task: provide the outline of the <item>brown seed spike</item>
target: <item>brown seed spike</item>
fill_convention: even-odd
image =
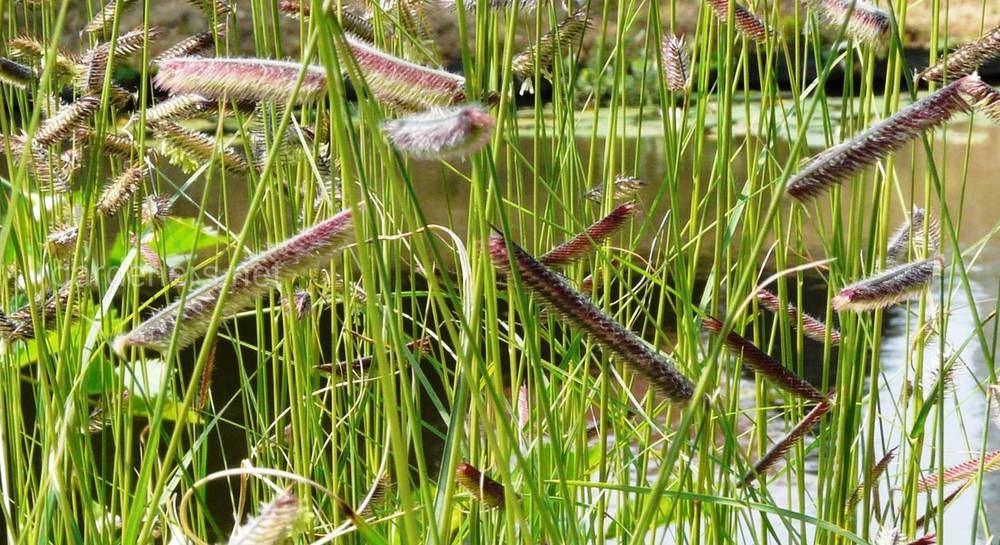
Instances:
[[[734,21],[736,30],[752,40],[758,42],[765,42],[767,38],[768,30],[767,26],[755,15],[744,7],[732,0],[706,0],[710,7],[713,9],[720,21],[724,23],[728,20],[730,6],[732,7],[734,15]]]
[[[742,358],[744,364],[780,388],[787,392],[807,400],[818,402],[828,402],[828,397],[822,394],[806,381],[785,368],[782,364],[772,358],[747,339],[734,332],[729,332],[724,339],[724,343],[733,354]],[[717,334],[723,330],[723,322],[707,315],[702,324],[706,331]]]
[[[889,240],[886,251],[886,260],[892,263],[902,263],[906,261],[912,247],[916,255],[923,255],[925,248],[925,229],[927,251],[931,255],[935,255],[938,251],[940,243],[939,225],[932,219],[928,220],[926,212],[923,208],[915,208],[912,213],[909,221],[900,227]]]
[[[860,501],[866,485],[872,487],[876,485],[878,480],[886,470],[895,456],[896,448],[893,448],[886,453],[871,469],[866,479],[859,483],[847,501],[845,507],[845,513],[851,513]]]
[[[208,30],[197,33],[181,41],[164,51],[154,59],[154,63],[173,58],[193,56],[201,53],[215,46],[216,35],[221,40],[224,38],[226,29],[221,23],[212,30]]]
[[[937,257],[905,264],[892,268],[872,277],[860,281],[843,288],[831,302],[835,311],[853,311],[857,312],[880,309],[913,299],[929,286],[937,269],[941,263],[941,258]]]
[[[814,407],[788,434],[768,451],[740,481],[741,486],[749,485],[754,478],[765,473],[770,469],[801,439],[813,429],[833,406],[831,402],[821,402]]]
[[[559,23],[555,29],[543,35],[539,40],[537,46],[533,44],[513,58],[511,66],[513,73],[522,78],[526,78],[526,85],[537,71],[544,76],[549,77],[554,58],[567,52],[573,46],[579,43],[584,34],[589,30],[591,23],[583,11],[578,11]]]
[[[638,214],[639,208],[636,203],[626,203],[616,208],[609,214],[588,227],[584,232],[550,250],[539,258],[540,263],[548,267],[555,267],[564,266],[579,261],[597,249],[597,247],[625,226],[627,222]]]
[[[791,325],[797,328],[800,318],[802,322],[801,331],[805,337],[820,342],[825,342],[828,334],[832,345],[839,345],[842,336],[839,331],[816,318],[806,313],[801,312],[789,302],[786,306],[782,306],[778,297],[766,289],[760,289],[757,294],[758,302],[765,308],[775,314],[785,314],[788,318]]]
[[[895,114],[860,133],[850,140],[821,153],[814,158],[802,169],[790,178],[786,190],[789,195],[800,201],[819,195],[833,186],[873,165],[879,160],[918,137],[925,131],[938,126],[950,119],[955,113],[969,111],[970,107],[965,99],[963,90],[975,76],[968,76],[949,85],[899,111]]]
[[[36,75],[34,70],[28,67],[0,56],[0,83],[6,83],[19,88],[26,88],[30,86],[35,79]]]
[[[949,79],[954,79],[971,74],[979,68],[1000,56],[1000,25],[987,32],[976,40],[959,48],[942,58],[934,65],[917,74],[916,81],[922,79],[927,81],[941,83]]]
[[[100,197],[97,204],[98,211],[106,215],[113,215],[129,202],[134,195],[139,189],[147,173],[146,167],[136,166],[127,169],[117,177],[105,188]]]
[[[921,492],[957,482],[963,482],[976,476],[982,467],[983,473],[1000,470],[1000,450],[988,452],[983,458],[976,458],[955,466],[947,468],[941,473],[930,475],[919,480],[917,484],[917,491]]]
[[[689,73],[688,57],[684,43],[684,39],[673,35],[665,35],[662,42],[661,52],[662,58],[664,79],[668,90],[679,92],[687,90],[690,78]]]
[[[35,135],[35,142],[40,145],[45,146],[60,142],[72,134],[76,127],[91,117],[97,110],[100,105],[100,98],[93,96],[84,96],[71,105],[62,109],[54,116],[46,120],[39,128]]]
[[[505,500],[503,485],[483,474],[477,468],[466,462],[462,462],[456,468],[456,482],[479,501],[490,508],[502,507]]]
[[[614,354],[634,372],[639,375],[662,395],[675,402],[685,402],[693,396],[694,385],[678,371],[670,359],[651,348],[641,339],[594,305],[591,301],[568,285],[564,279],[541,264],[516,244],[510,241],[511,251],[507,247],[508,242],[502,235],[496,234],[489,239],[489,251],[492,261],[498,270],[511,277],[516,269],[522,284],[570,323],[584,332],[593,340]]]

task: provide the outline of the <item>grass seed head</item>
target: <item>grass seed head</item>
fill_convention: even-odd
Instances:
[[[657,391],[674,402],[686,402],[694,395],[694,385],[677,370],[673,362],[664,355],[650,348],[644,341],[597,307],[587,298],[568,285],[564,279],[544,266],[517,245],[511,242],[513,254],[508,251],[506,238],[496,233],[489,239],[489,255],[498,270],[511,277],[515,269],[523,284],[531,292],[545,302],[565,320],[585,333],[593,340],[616,355],[626,366],[639,375]]]
[[[467,462],[462,462],[456,468],[456,480],[458,484],[480,502],[490,508],[498,508],[504,506],[504,487],[500,483],[485,475],[479,470]]]
[[[861,42],[872,44],[883,44],[887,39],[891,30],[891,20],[887,12],[864,0],[807,0],[807,4],[818,12],[823,24],[836,32],[845,27],[845,34]]]
[[[261,507],[260,514],[235,530],[228,541],[228,545],[276,545],[283,542],[289,535],[293,526],[299,517],[299,501],[293,494],[284,494],[271,502]]]
[[[826,342],[828,334],[831,345],[839,345],[842,336],[839,331],[807,313],[801,312],[790,302],[782,306],[778,297],[767,289],[760,289],[757,293],[757,300],[763,307],[775,314],[783,314],[787,316],[792,327],[797,328],[801,319],[801,329],[803,336],[821,343]]]
[[[140,189],[143,181],[148,174],[148,170],[141,164],[127,169],[109,183],[104,189],[96,205],[99,212],[106,215],[113,215],[129,203],[132,198]]]
[[[323,267],[334,253],[343,248],[353,237],[352,211],[347,209],[260,254],[245,261],[237,267],[224,304],[223,316],[228,318],[252,305],[274,286]],[[224,287],[224,276],[220,276],[190,294],[183,300],[175,302],[158,312],[129,332],[116,338],[112,346],[117,353],[123,356],[127,348],[133,346],[164,352],[168,350],[174,329],[178,329],[178,350],[186,347],[205,334]]]
[[[639,213],[640,209],[636,203],[626,203],[616,208],[610,213],[593,224],[580,234],[548,251],[539,258],[540,263],[548,267],[555,267],[564,266],[579,261],[596,250],[600,244],[607,240],[620,230],[633,218]]]
[[[833,407],[832,402],[821,402],[814,407],[787,435],[775,444],[754,466],[741,480],[741,486],[747,486],[755,477],[763,475],[777,464],[784,455],[790,450],[821,421],[822,417]]]
[[[899,228],[891,237],[887,245],[886,260],[892,263],[905,263],[910,255],[922,256],[926,254],[931,255],[936,255],[940,245],[940,233],[938,223],[932,218],[928,218],[925,210],[921,208],[915,208],[912,213],[910,219]]]
[[[940,258],[931,258],[915,262],[902,264],[843,288],[831,302],[835,311],[853,311],[858,312],[879,309],[913,299],[929,286],[941,262]]]
[[[221,58],[177,57],[163,60],[158,63],[159,71],[153,80],[156,86],[173,94],[193,94],[216,100],[231,99],[249,101],[265,101],[286,102],[291,99],[302,65],[296,62],[246,58]],[[317,102],[326,94],[326,71],[320,66],[306,65],[304,78],[296,98],[298,104]]]
[[[444,71],[421,66],[404,60],[379,50],[356,38],[347,35],[346,40],[349,48],[372,94],[384,105],[399,111],[421,111],[436,107],[449,106],[466,100],[464,77]]]
[[[916,79],[939,83],[959,78],[973,73],[982,66],[1000,57],[1000,25],[988,31],[978,39],[955,50],[943,57],[935,64],[917,74]]]
[[[747,339],[734,332],[730,331],[723,339],[725,346],[735,355],[742,358],[743,364],[781,389],[803,399],[818,402],[828,402],[829,398],[821,393],[805,380],[790,371]],[[702,323],[705,330],[710,333],[719,334],[723,329],[723,322],[707,315]]]
[[[161,53],[154,59],[154,63],[158,63],[165,60],[174,58],[195,56],[215,46],[216,40],[216,35],[220,41],[225,37],[226,29],[221,23],[213,29],[199,32],[177,43]]]
[[[665,35],[662,42],[661,50],[664,79],[667,89],[676,92],[686,91],[690,84],[689,60],[683,39],[674,35]]]
[[[35,141],[38,145],[46,146],[58,143],[70,136],[79,125],[83,124],[92,117],[99,107],[101,102],[99,97],[93,96],[84,96],[72,104],[63,108],[54,116],[46,120],[39,128],[35,134]]]
[[[724,23],[728,21],[730,7],[732,7],[734,16],[734,22],[736,30],[751,40],[757,42],[764,42],[766,41],[769,30],[763,21],[746,8],[736,2],[736,0],[705,0],[713,10],[720,21]]]
[[[432,111],[385,122],[382,127],[383,131],[396,148],[402,152],[417,158],[434,159],[463,158],[474,153],[486,145],[492,135],[495,123],[493,116],[477,105],[462,106]]]

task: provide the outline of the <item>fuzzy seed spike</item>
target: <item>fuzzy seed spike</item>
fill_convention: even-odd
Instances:
[[[885,42],[891,30],[891,21],[888,13],[878,8],[865,0],[807,0],[807,4],[818,12],[823,25],[835,31],[839,31],[843,27],[847,35],[861,42],[873,44],[880,44]]]
[[[421,111],[436,107],[449,106],[465,100],[465,77],[444,71],[418,65],[385,53],[351,36],[345,36],[346,40],[352,54],[373,95],[383,104],[401,111]]]
[[[24,89],[29,87],[33,83],[36,78],[36,74],[34,70],[29,67],[10,60],[4,57],[0,57],[0,83],[4,83]]]
[[[154,63],[158,64],[165,60],[174,58],[195,56],[215,46],[216,36],[221,40],[226,35],[226,29],[221,23],[213,29],[199,32],[177,43],[161,53],[154,59]]]
[[[852,493],[845,504],[845,513],[851,513],[860,502],[866,485],[872,487],[876,485],[878,480],[884,473],[894,458],[897,449],[893,448],[886,453],[876,464],[872,466],[868,474],[867,478],[860,482]]]
[[[114,20],[117,10],[117,4],[116,0],[110,0],[101,11],[96,14],[82,29],[81,34],[102,32],[110,22]],[[123,11],[132,4],[134,0],[121,0]]]
[[[159,71],[154,80],[155,85],[174,94],[194,94],[217,100],[230,99],[249,101],[265,101],[286,102],[291,99],[302,65],[297,62],[243,58],[217,58],[179,57],[159,61]],[[308,65],[305,69],[305,76],[296,98],[296,104],[312,103],[322,98],[326,91],[326,71],[320,66]]]
[[[141,28],[137,28],[119,36],[111,41],[100,44],[89,50],[78,63],[75,72],[77,76],[76,86],[91,93],[99,94],[102,90],[106,73],[112,60],[111,55],[113,49],[115,61],[141,50],[147,42],[151,42],[161,33],[157,29],[149,28],[147,41],[147,33]]]
[[[141,186],[143,180],[148,174],[147,168],[140,165],[128,168],[108,184],[103,191],[97,203],[97,210],[106,215],[113,215],[129,202]]]
[[[533,78],[536,70],[545,77],[550,79],[553,60],[571,49],[578,44],[583,36],[591,28],[591,22],[581,10],[572,14],[562,21],[552,30],[540,37],[537,44],[533,44],[513,58],[511,66],[514,74],[522,78],[528,79]]]
[[[212,104],[209,100],[199,95],[189,94],[184,95],[176,95],[146,110],[145,114],[145,118],[148,123],[155,123],[165,121],[176,121],[186,119],[197,115],[207,109]],[[134,114],[133,119],[138,121],[138,114]]]
[[[1000,124],[1000,92],[977,77],[972,77],[964,80],[962,89],[971,105],[973,109],[982,113],[995,123]]]
[[[925,131],[938,126],[950,119],[955,113],[969,111],[970,107],[965,100],[962,91],[968,80],[957,81],[914,103],[864,131],[848,141],[819,154],[789,180],[786,191],[791,196],[800,201],[816,196],[865,169],[919,136]]]
[[[478,469],[467,462],[462,462],[456,468],[456,480],[458,484],[480,502],[489,508],[498,508],[504,505],[505,498],[503,485],[485,475]]]
[[[593,340],[614,354],[634,372],[638,374],[658,392],[675,402],[685,402],[693,396],[694,385],[681,374],[667,357],[652,349],[640,338],[595,306],[591,301],[568,285],[564,279],[544,266],[517,245],[511,242],[512,252],[508,251],[507,242],[503,236],[496,234],[489,238],[489,252],[494,265],[500,271],[510,277],[516,268],[522,284],[570,323],[584,332]]]
[[[169,121],[163,121],[152,125],[153,131],[162,138],[164,146],[176,156],[193,158],[193,165],[185,161],[180,162],[181,168],[200,166],[201,162],[208,161],[214,157],[216,149],[215,140],[206,135],[186,128]],[[242,156],[230,147],[223,147],[219,155],[222,166],[229,171],[243,176],[249,172],[250,166]]]
[[[661,51],[665,84],[668,90],[678,92],[686,91],[690,84],[689,60],[683,39],[674,35],[665,35],[662,42]]]
[[[749,485],[754,478],[764,474],[770,469],[793,447],[820,422],[822,418],[833,406],[831,402],[823,402],[818,404],[781,440],[768,451],[741,480],[741,486]]]
[[[762,289],[757,292],[757,301],[766,309],[775,314],[783,314],[787,316],[791,326],[797,328],[800,318],[802,323],[801,329],[803,336],[822,343],[826,342],[828,333],[831,345],[839,345],[842,336],[839,331],[807,313],[801,312],[789,302],[786,306],[782,306],[778,297],[768,290]]]
[[[54,294],[40,298],[33,303],[26,304],[4,318],[4,325],[0,326],[0,334],[9,342],[34,339],[36,335],[36,329],[32,317],[32,307],[37,312],[40,324],[46,330],[55,328],[59,316],[67,313],[67,308],[70,302],[69,298],[72,285],[68,283],[60,287]],[[68,320],[75,320],[78,316],[76,308],[72,308],[68,310]],[[86,282],[86,276],[81,276],[76,281],[78,285],[83,286]],[[6,331],[9,326],[13,326],[10,331]]]
[[[47,146],[60,142],[71,135],[77,126],[87,121],[97,110],[100,105],[100,98],[93,96],[84,96],[72,104],[62,109],[54,116],[48,119],[40,126],[35,135],[35,141],[38,145]]]
[[[926,212],[923,208],[915,208],[912,213],[910,219],[905,223],[892,235],[887,246],[886,259],[891,263],[905,263],[912,247],[916,255],[924,254],[925,240],[925,231],[927,251],[932,255],[936,255],[940,245],[940,233],[938,223],[933,219],[928,220]]]
[[[462,158],[471,155],[486,145],[491,137],[495,123],[493,116],[476,104],[437,110],[385,122],[382,127],[384,133],[397,149],[416,158],[435,159]]]
[[[942,83],[949,79],[953,80],[973,73],[980,67],[1000,57],[1000,24],[987,32],[976,40],[959,48],[940,59],[935,65],[931,66],[916,75],[916,81],[921,79],[931,82]]]
[[[234,531],[227,543],[229,545],[276,545],[283,542],[287,538],[299,516],[299,501],[294,495],[286,494],[278,497],[270,503],[261,507],[259,516],[252,519]]]
[[[579,261],[596,250],[600,244],[607,240],[625,226],[627,222],[637,215],[640,210],[636,203],[626,203],[616,208],[609,214],[593,224],[580,234],[550,250],[539,258],[540,262],[547,267],[555,267],[564,266]]]
[[[742,358],[744,364],[783,390],[806,400],[818,402],[829,402],[828,397],[819,392],[809,383],[787,369],[780,363],[772,358],[747,339],[734,332],[729,332],[723,340],[728,349],[735,355]],[[703,329],[716,335],[722,331],[723,324],[720,320],[707,316],[703,321]]]
[[[734,13],[734,21],[736,30],[751,40],[757,42],[765,42],[769,31],[767,26],[759,18],[746,8],[732,0],[705,0],[713,10],[721,22],[726,23],[728,20],[730,5]]]
[[[222,315],[229,317],[252,305],[273,286],[323,267],[334,253],[343,248],[353,235],[352,211],[347,209],[288,240],[240,264],[236,269]],[[187,296],[185,300],[172,303],[129,332],[115,339],[113,347],[119,355],[123,355],[128,347],[142,347],[162,352],[168,351],[173,329],[178,328],[178,349],[188,346],[205,333],[223,288],[225,276],[215,279]]]
[[[987,453],[983,458],[976,458],[955,466],[945,469],[942,473],[929,475],[919,480],[917,484],[917,491],[921,492],[954,483],[967,481],[977,475],[981,467],[984,473],[1000,470],[1000,450]]]
[[[831,302],[835,311],[853,311],[858,312],[883,308],[913,299],[929,286],[941,262],[940,258],[932,258],[896,266],[872,277],[861,280],[842,289]]]

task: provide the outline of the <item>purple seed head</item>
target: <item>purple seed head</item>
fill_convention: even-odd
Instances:
[[[831,302],[835,311],[853,311],[858,312],[883,308],[913,299],[929,286],[937,269],[941,264],[941,259],[937,257],[896,266],[872,277],[861,280],[842,289]]]
[[[252,305],[274,286],[324,266],[333,254],[349,242],[353,233],[352,212],[348,209],[284,242],[242,263],[237,267],[225,302],[223,316],[228,318]],[[113,343],[114,350],[122,357],[129,346],[143,347],[162,352],[168,351],[174,328],[178,329],[178,349],[184,348],[205,334],[224,286],[224,275],[190,294],[184,300],[175,302],[158,312],[131,331],[116,338]]]
[[[798,323],[801,318],[801,331],[805,337],[820,342],[825,342],[828,334],[831,345],[839,345],[841,338],[839,331],[807,313],[801,312],[789,302],[786,306],[782,306],[778,297],[766,289],[760,289],[757,294],[758,302],[769,311],[776,314],[786,314],[792,327],[799,327]]]
[[[418,65],[383,52],[351,36],[347,36],[346,40],[352,54],[370,90],[379,101],[388,106],[401,111],[422,111],[431,108],[452,105],[465,99],[465,79],[459,75]]]
[[[916,79],[921,79],[932,82],[942,83],[948,80],[953,80],[973,73],[982,66],[1000,57],[1000,24],[976,40],[959,48],[942,58],[934,65],[917,74]]]
[[[764,474],[781,460],[780,459],[820,422],[822,418],[833,406],[832,402],[821,402],[816,405],[785,437],[774,445],[754,466],[741,480],[740,484],[745,487],[756,477]]]
[[[769,30],[767,26],[755,15],[746,8],[736,2],[736,0],[705,0],[713,10],[721,22],[725,23],[728,19],[730,6],[732,7],[734,15],[734,21],[736,30],[751,40],[758,42],[762,42],[766,41]]]
[[[467,462],[462,462],[456,468],[456,480],[458,484],[480,502],[490,508],[502,507],[504,503],[504,487],[500,483],[485,475],[479,470]]]
[[[964,482],[976,476],[981,468],[984,473],[1000,469],[1000,450],[987,453],[984,457],[972,459],[961,464],[944,469],[940,474],[936,472],[920,479],[917,484],[917,491],[922,492],[957,482]]]
[[[689,69],[689,61],[683,38],[672,35],[664,35],[661,49],[664,78],[667,89],[678,92],[687,90],[690,82]]]
[[[876,44],[884,43],[888,36],[891,29],[891,21],[888,13],[878,8],[865,0],[807,0],[807,4],[818,12],[824,25],[836,31],[845,26],[845,34],[861,42]]]
[[[919,136],[925,131],[940,125],[948,120],[957,112],[970,110],[964,97],[963,86],[969,84],[963,80],[959,80],[916,102],[859,134],[850,140],[819,154],[797,173],[790,178],[787,187],[787,194],[801,201],[820,194],[834,185],[860,172]]]
[[[154,79],[156,86],[173,94],[193,94],[216,100],[231,99],[246,101],[265,101],[286,102],[290,100],[302,66],[299,62],[294,62],[248,58],[216,58],[178,57],[159,61],[159,71]],[[326,91],[326,72],[322,67],[309,65],[305,69],[305,76],[297,96],[297,103],[310,103],[321,99]]]
[[[489,253],[496,268],[510,277],[516,268],[523,285],[532,293],[544,301],[565,320],[585,333],[593,340],[614,354],[634,372],[638,374],[657,391],[672,401],[685,402],[693,396],[694,385],[678,371],[670,359],[649,347],[644,341],[594,305],[591,301],[568,285],[564,279],[544,266],[517,245],[511,243],[513,253],[508,252],[506,239],[500,235],[492,235],[489,241]]]
[[[789,393],[807,400],[819,402],[828,402],[828,397],[819,392],[809,383],[786,368],[779,362],[772,358],[747,339],[734,332],[728,332],[723,340],[727,348],[735,355],[742,358],[743,364],[772,383],[776,386]],[[723,329],[723,322],[708,315],[703,321],[703,327],[708,333],[719,334]]]
[[[465,157],[481,149],[490,139],[495,123],[494,117],[477,105],[467,105],[428,112],[385,122],[382,127],[383,131],[396,148],[409,155],[425,159],[440,159]]]
[[[598,246],[611,237],[622,228],[641,211],[637,203],[626,203],[616,208],[609,214],[588,227],[585,231],[545,253],[538,260],[547,267],[555,267],[564,266],[579,261],[596,250]]]

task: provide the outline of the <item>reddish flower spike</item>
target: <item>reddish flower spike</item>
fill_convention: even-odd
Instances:
[[[829,402],[828,397],[819,392],[810,384],[784,367],[781,363],[772,358],[747,339],[734,332],[729,332],[723,340],[728,349],[735,355],[742,358],[743,364],[762,376],[778,387],[787,392],[807,400],[818,402]],[[707,316],[702,322],[704,330],[716,334],[722,332],[723,324],[720,320]]]
[[[829,326],[820,320],[806,313],[801,312],[789,302],[786,306],[782,306],[778,297],[766,289],[760,289],[757,294],[758,302],[765,308],[775,314],[786,314],[792,327],[798,328],[800,318],[802,323],[801,328],[803,336],[822,343],[826,342],[828,333],[831,345],[839,345],[841,338],[841,333],[836,329]]]
[[[564,279],[544,266],[517,245],[511,242],[512,253],[508,251],[507,242],[503,236],[497,234],[490,237],[489,252],[495,267],[510,278],[516,268],[523,285],[569,322],[580,329],[601,346],[612,352],[634,372],[638,374],[658,392],[675,402],[685,402],[693,396],[694,385],[681,374],[667,357],[652,349],[640,338],[595,306],[591,301],[568,285]]]
[[[384,122],[382,130],[397,149],[416,158],[435,159],[460,158],[473,154],[487,144],[493,132],[495,121],[490,114],[477,105],[469,105],[433,111]]]
[[[217,58],[179,57],[159,61],[159,71],[153,80],[157,86],[174,94],[193,94],[216,100],[233,99],[240,101],[275,101],[286,102],[291,99],[299,75],[303,68],[300,63],[294,62],[246,58]],[[305,76],[296,97],[296,104],[311,103],[323,98],[326,91],[326,71],[320,66],[307,65],[305,69]]]
[[[538,260],[547,267],[555,267],[564,266],[579,261],[596,250],[598,246],[608,239],[625,226],[627,222],[637,215],[640,210],[636,203],[626,203],[616,208],[610,213],[590,226],[584,231],[573,238],[557,246],[541,256]]]

